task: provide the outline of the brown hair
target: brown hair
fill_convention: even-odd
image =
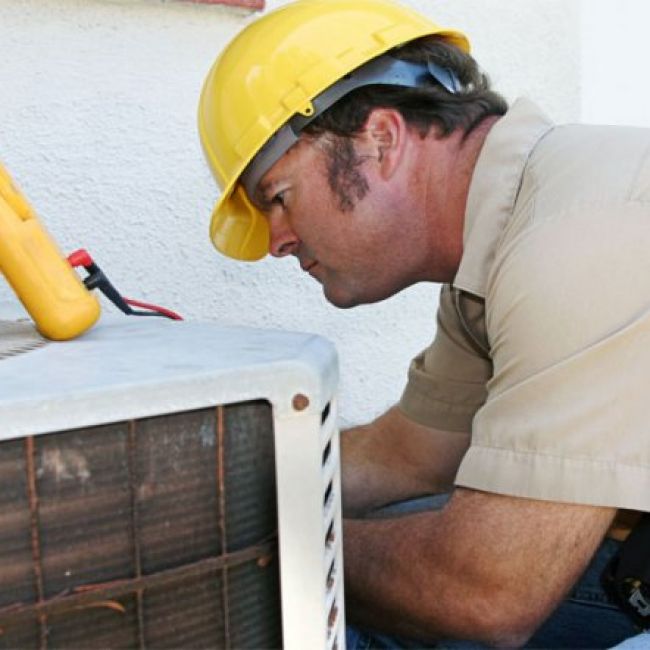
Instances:
[[[491,89],[489,80],[472,57],[455,46],[434,36],[421,38],[410,42],[390,52],[396,58],[419,63],[432,62],[449,69],[456,75],[460,83],[460,89],[454,95],[434,81],[429,85],[416,88],[385,85],[375,85],[358,88],[345,96],[307,125],[304,130],[305,134],[315,136],[330,133],[348,138],[360,132],[373,108],[393,108],[399,110],[408,124],[417,130],[422,137],[428,134],[432,126],[436,126],[441,135],[445,137],[460,127],[466,136],[485,118],[492,115],[503,115],[507,109],[507,103],[500,95]]]

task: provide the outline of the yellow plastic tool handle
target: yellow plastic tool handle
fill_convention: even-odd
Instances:
[[[49,236],[24,197],[13,183],[6,169],[0,163],[0,270],[34,321],[39,332],[45,337],[56,340],[66,340],[78,336],[94,324],[99,317],[100,309],[98,299],[90,293]]]

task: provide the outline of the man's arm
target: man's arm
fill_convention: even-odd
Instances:
[[[470,639],[499,646],[511,647],[523,644],[553,610],[582,573],[604,535],[615,513],[615,509],[515,498],[458,488],[447,506],[442,511],[421,513],[388,520],[345,520],[344,541],[347,615],[349,621],[376,631],[402,635],[424,641],[446,638]]]
[[[460,462],[469,444],[469,434],[435,430],[416,423],[408,418],[395,406],[368,425],[353,428],[343,432],[341,438],[343,507],[345,516],[358,516],[370,510],[395,501],[423,495],[450,491]]]

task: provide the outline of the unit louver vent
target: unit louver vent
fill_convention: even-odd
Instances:
[[[20,322],[4,321],[0,320],[0,361],[4,359],[26,353],[39,348],[47,344],[47,340],[41,337],[35,330],[31,322]]]
[[[338,648],[340,639],[344,634],[341,614],[343,606],[342,595],[342,555],[339,541],[341,534],[339,524],[340,514],[340,495],[336,494],[340,483],[339,476],[339,459],[333,455],[333,438],[336,434],[336,427],[330,415],[330,408],[329,403],[322,414],[322,423],[321,438],[324,444],[322,459],[324,486],[324,528],[326,532],[324,541],[325,553],[325,563],[328,568],[326,576],[327,639],[328,647],[334,650]]]

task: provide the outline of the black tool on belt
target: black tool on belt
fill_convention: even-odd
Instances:
[[[619,552],[608,565],[602,577],[602,583],[611,600],[639,626],[645,630],[650,630],[650,513],[645,513],[622,544]]]

